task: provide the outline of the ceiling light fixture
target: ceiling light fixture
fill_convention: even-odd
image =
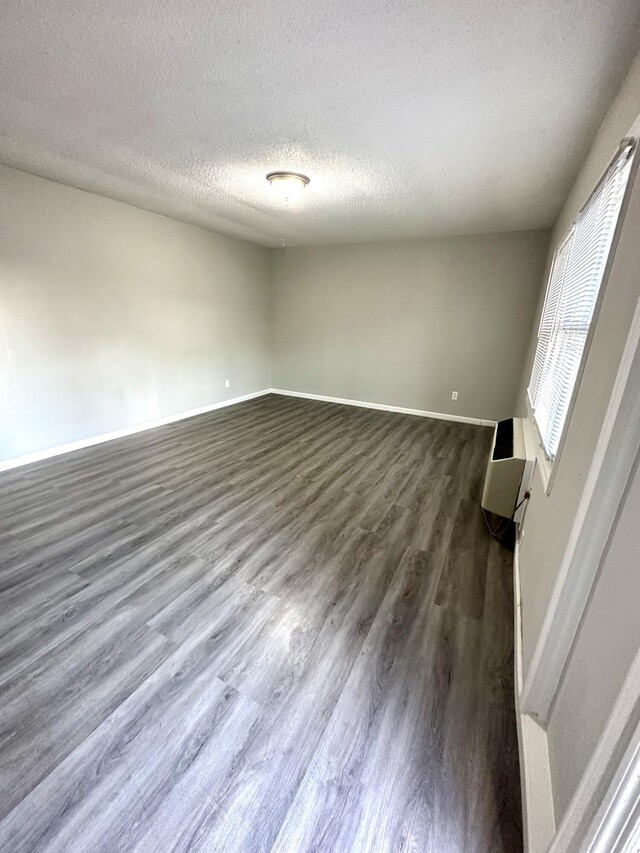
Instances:
[[[287,201],[300,195],[306,186],[311,181],[308,177],[302,174],[292,172],[277,171],[268,173],[266,178],[274,189]]]

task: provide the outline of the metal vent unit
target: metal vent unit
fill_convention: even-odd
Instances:
[[[519,417],[498,422],[495,428],[493,442],[486,472],[481,505],[485,510],[510,519],[514,513],[526,462],[526,455],[523,422]]]

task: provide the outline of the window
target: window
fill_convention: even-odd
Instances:
[[[539,329],[533,369],[528,391],[529,400],[547,458],[554,459],[557,452],[583,359],[586,344],[621,206],[629,177],[635,142],[625,141],[609,168],[577,217],[568,234],[554,254]]]

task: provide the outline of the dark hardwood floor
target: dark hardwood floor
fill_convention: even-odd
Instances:
[[[0,629],[0,849],[4,851],[350,851],[515,852],[522,849],[518,763],[512,675],[513,652],[511,555],[488,535],[478,502],[492,432],[487,428],[281,397],[270,396],[0,475],[1,618]]]

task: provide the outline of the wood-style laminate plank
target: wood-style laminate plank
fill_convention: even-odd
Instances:
[[[6,853],[112,851],[401,851],[516,853],[522,846],[512,673],[513,655],[510,555],[489,537],[478,503],[491,436],[490,429],[298,399],[268,396],[0,475],[0,850]]]
[[[165,638],[143,625],[137,624],[136,614],[123,609],[114,618],[101,621],[89,630],[55,646],[49,653],[37,658],[33,665],[3,683],[0,716],[1,759],[0,766],[0,815],[5,815],[62,760],[166,658],[172,647]]]
[[[439,571],[424,551],[406,553],[377,615],[319,747],[279,835],[275,850],[412,850],[483,849],[479,844],[486,827],[476,826],[478,844],[465,848],[454,842],[464,831],[464,773],[468,772],[467,740],[475,718],[474,676],[480,627],[433,604]]]

